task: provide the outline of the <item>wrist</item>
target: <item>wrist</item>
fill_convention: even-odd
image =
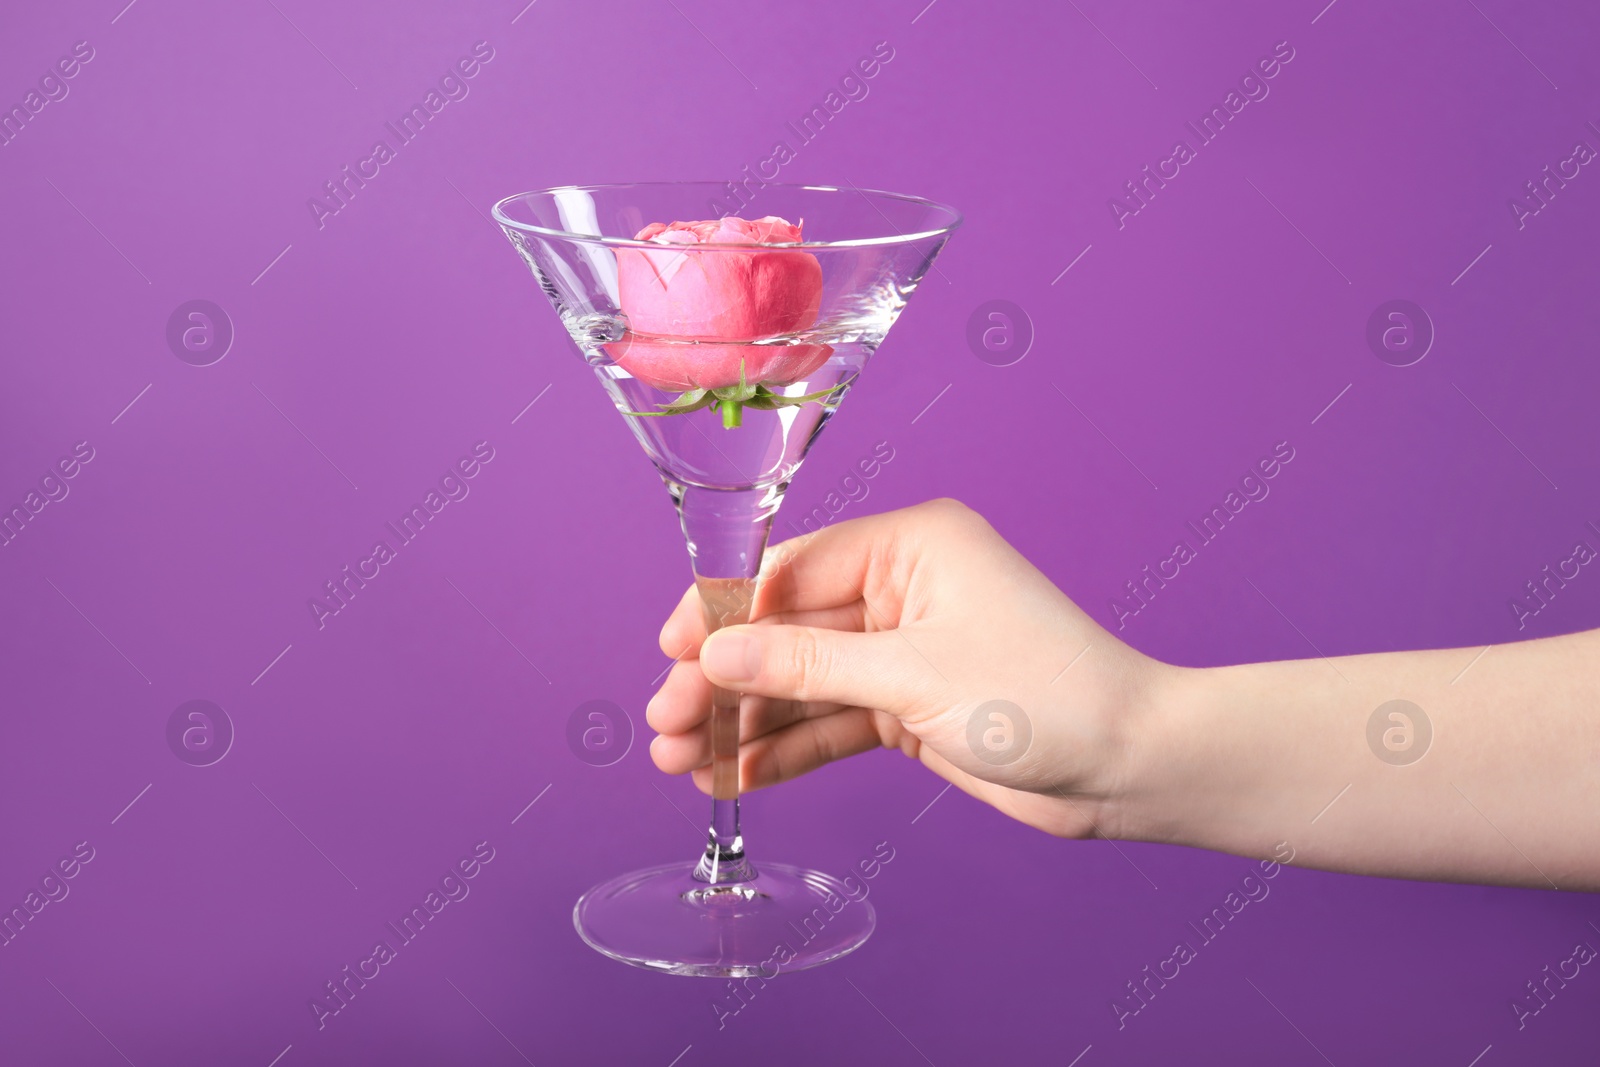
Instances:
[[[1196,808],[1198,797],[1187,785],[1187,770],[1199,761],[1214,759],[1205,725],[1220,682],[1214,669],[1179,667],[1148,658],[1130,690],[1119,736],[1116,782],[1101,806],[1101,830],[1108,838],[1189,844],[1193,837],[1189,828],[1206,816]],[[1212,775],[1223,777],[1227,771],[1214,765]]]

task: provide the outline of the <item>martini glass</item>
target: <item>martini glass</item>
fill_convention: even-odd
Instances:
[[[709,630],[748,621],[771,522],[812,442],[841,404],[961,218],[950,208],[918,198],[868,190],[772,184],[759,187],[690,182],[564,187],[517,194],[495,204],[493,214],[560,317],[572,341],[663,478],[680,518]],[[698,859],[628,873],[592,888],[575,904],[574,923],[585,942],[603,954],[634,966],[686,975],[765,978],[834,960],[864,943],[876,921],[859,881],[747,857],[739,822],[739,694],[718,688],[712,699],[713,801],[707,843]],[[733,338],[647,333],[630,325],[619,275],[630,256],[719,277],[736,276],[751,256],[813,257],[821,275],[815,314],[791,315],[786,332]],[[804,226],[802,243],[664,245],[634,239],[649,224],[726,217],[776,216]],[[740,380],[713,393],[645,371],[665,363],[680,367],[740,366]],[[763,383],[746,380],[745,367],[787,369]],[[816,269],[804,265],[807,292],[816,298]]]

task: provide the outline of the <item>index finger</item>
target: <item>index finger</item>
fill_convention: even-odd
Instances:
[[[707,636],[699,595],[695,586],[691,584],[669,616],[660,633],[659,644],[662,652],[676,660],[698,657],[699,648]]]
[[[770,546],[763,561],[762,582],[757,598],[758,616],[826,610],[861,601],[897,603],[908,586],[927,534],[954,515],[957,506],[948,501],[933,501],[905,509],[849,520]]]
[[[760,580],[751,615],[752,622],[782,616],[782,621],[805,625],[824,624],[804,616],[853,617],[861,604],[874,605],[881,601],[896,614],[916,562],[921,537],[940,522],[965,509],[948,501],[933,501],[906,509],[849,520],[768,547],[764,555]],[[694,658],[708,634],[695,588],[689,587],[660,632],[661,651],[675,659]],[[895,626],[899,618],[884,618],[873,612],[874,624]],[[864,629],[859,623],[847,628]]]
[[[660,649],[676,661],[697,659],[702,645],[708,635],[697,588],[691,584],[664,624],[659,636]],[[859,601],[827,609],[759,614],[761,594],[758,593],[754,621],[760,624],[778,623],[815,626],[859,632],[866,629],[866,610]]]

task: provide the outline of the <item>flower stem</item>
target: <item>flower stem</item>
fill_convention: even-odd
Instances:
[[[735,400],[721,400],[720,405],[723,428],[728,429],[739,428],[742,424],[742,402]]]

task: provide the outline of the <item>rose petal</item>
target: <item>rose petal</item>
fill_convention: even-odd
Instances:
[[[689,344],[627,339],[602,346],[612,360],[634,377],[665,392],[723,388],[739,384],[742,365],[745,382],[777,388],[805,380],[826,362],[834,349],[826,344],[788,345]]]

